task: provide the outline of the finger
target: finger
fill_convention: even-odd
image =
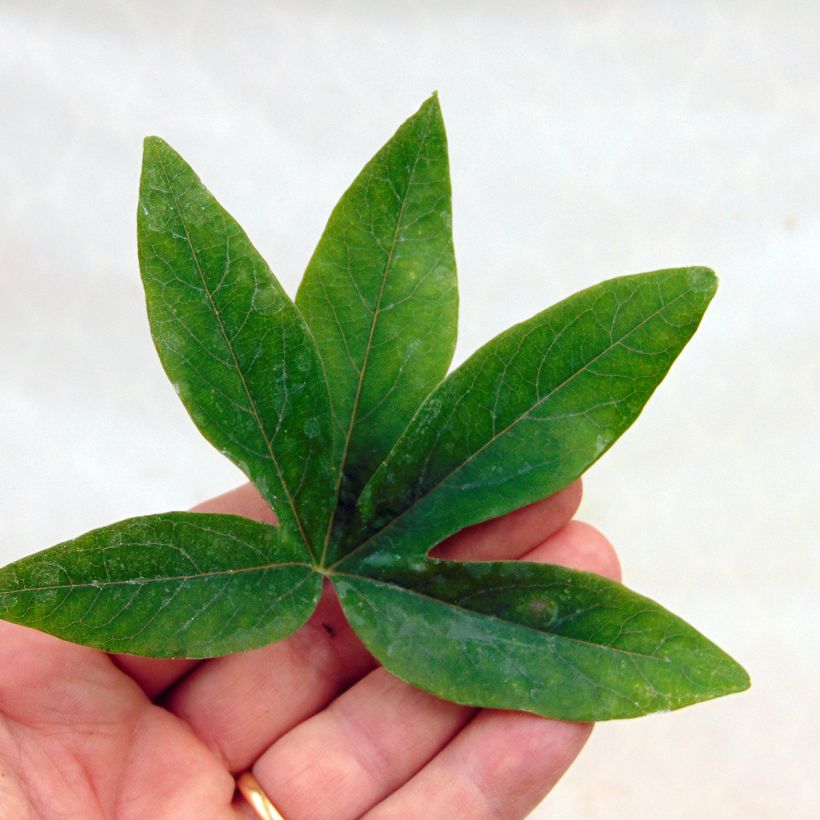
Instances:
[[[124,654],[115,654],[110,656],[115,664],[139,684],[150,698],[156,698],[169,687],[198,665],[201,661],[185,659],[157,659]],[[246,484],[207,501],[193,508],[194,512],[229,513],[273,524],[277,523],[275,514],[253,485]]]
[[[375,664],[348,625],[336,601],[323,599],[318,612],[305,627],[283,641],[253,652],[214,660],[201,665],[183,680],[167,698],[166,704],[194,730],[234,772],[245,768],[279,737],[323,708],[355,681],[372,669]],[[497,520],[471,528],[458,536],[447,549],[447,555],[489,557],[494,549],[503,558],[517,557],[564,524],[577,506],[580,496],[580,483],[549,499]],[[232,692],[230,701],[223,695]]]
[[[213,816],[225,817],[220,807],[229,805],[233,785],[228,774],[218,766],[205,747],[172,716],[151,704],[139,687],[117,670],[103,652],[67,642],[30,628],[0,621],[0,818],[43,817],[81,818],[119,815],[115,808],[127,807],[129,817],[199,817],[193,803],[215,807]],[[34,809],[16,811],[8,805],[16,781]]]
[[[595,573],[617,581],[621,580],[621,568],[616,551],[609,540],[599,530],[585,522],[572,520],[557,534],[523,555],[521,560],[539,563],[556,564]]]
[[[166,707],[187,723],[193,730],[221,759],[228,769],[235,772],[247,768],[269,743],[321,708],[376,664],[350,628],[333,593],[326,592],[308,623],[288,638],[253,651],[215,659],[202,664],[168,693],[164,701]]]
[[[474,561],[515,559],[547,538],[566,524],[576,512],[580,504],[582,493],[582,483],[580,479],[554,495],[505,515],[465,529],[445,541],[431,553],[435,557],[457,560],[470,560]]]
[[[481,713],[430,763],[402,788],[365,815],[369,819],[400,817],[404,820],[457,817],[461,820],[500,820],[526,817],[551,789],[579,753],[591,732],[591,724],[565,723],[522,713],[487,710]]]
[[[206,501],[192,508],[193,512],[228,513],[275,525],[278,523],[275,513],[252,484],[248,483]]]
[[[404,683],[380,668],[363,678],[322,711],[289,732],[260,757],[252,771],[286,817],[310,816],[314,820],[358,817],[399,788],[441,750],[471,719],[477,710],[443,701]],[[611,547],[604,537],[589,526],[571,523],[534,550],[528,558],[542,562],[567,563],[592,571],[612,571],[618,566]],[[580,749],[577,740],[587,735],[588,728],[560,729]],[[432,811],[426,817],[447,816]],[[452,815],[461,817],[456,806]],[[392,816],[404,817],[398,810]]]
[[[476,710],[442,701],[401,681],[379,667],[370,673],[321,711],[289,732],[260,757],[253,767],[254,775],[286,817],[309,817],[313,820],[341,820],[359,817],[372,806],[398,788],[467,723]]]
[[[188,659],[168,659],[150,658],[119,653],[111,656],[112,662],[122,671],[133,679],[143,690],[147,696],[153,700],[157,698],[172,684],[180,679],[191,669],[198,665],[201,661]]]

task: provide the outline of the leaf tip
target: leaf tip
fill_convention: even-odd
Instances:
[[[747,690],[751,687],[751,679],[747,670],[727,654],[726,659],[726,677],[726,689],[725,694],[732,694],[741,692]]]
[[[706,642],[710,644],[712,658],[711,667],[707,664],[701,668],[700,685],[693,688],[686,697],[681,699],[674,708],[678,708],[742,692],[750,688],[751,680],[747,670],[725,652],[710,642]]]
[[[148,155],[162,149],[163,147],[167,147],[167,143],[160,137],[153,135],[147,135],[143,141],[143,152],[144,156]]]
[[[150,162],[181,163],[187,165],[182,158],[168,142],[158,136],[152,135],[147,135],[143,141],[143,166]]]
[[[714,271],[710,268],[702,266],[694,266],[687,269],[687,281],[689,286],[692,291],[703,294],[707,299],[711,299],[714,295],[717,289],[719,280]]]
[[[433,90],[429,97],[423,102],[420,108],[420,113],[428,111],[430,112],[435,116],[441,116],[441,108],[438,94],[438,90]]]

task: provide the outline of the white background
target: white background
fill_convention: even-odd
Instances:
[[[200,439],[162,373],[148,334],[136,262],[135,211],[142,136],[157,132],[179,149],[244,227],[292,294],[335,200],[370,156],[434,88],[439,90],[449,132],[461,298],[459,361],[498,331],[573,292],[610,276],[685,264],[708,264],[721,275],[721,287],[704,324],[634,428],[589,472],[582,515],[607,532],[620,550],[627,583],[679,612],[746,664],[754,680],[751,692],[672,714],[600,726],[579,762],[535,815],[540,818],[806,818],[820,815],[818,784],[818,478],[820,371],[820,3],[740,0],[736,2],[332,3],[0,2],[0,554],[3,562],[127,515],[181,508],[239,483],[239,473]]]

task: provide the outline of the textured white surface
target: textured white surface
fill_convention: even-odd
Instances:
[[[688,618],[748,666],[755,686],[749,693],[670,715],[599,727],[583,757],[536,813],[543,818],[806,818],[820,815],[818,784],[818,492],[820,365],[820,3],[768,2],[468,3],[0,3],[0,501],[2,562],[126,515],[184,507],[239,482],[239,473],[198,437],[162,373],[148,335],[136,265],[134,222],[142,135],[158,132],[178,148],[243,225],[292,294],[334,201],[368,157],[435,87],[441,95],[451,143],[456,240],[462,295],[459,360],[505,326],[603,277],[676,265],[709,264],[720,273],[722,286],[701,330],[637,424],[588,476],[583,515],[608,533],[620,550],[627,583]]]

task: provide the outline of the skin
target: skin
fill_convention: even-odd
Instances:
[[[350,630],[329,588],[310,622],[288,639],[255,651],[207,661],[173,661],[109,655],[0,621],[0,804],[3,816],[19,818],[207,819],[238,820],[255,816],[234,791],[234,776],[249,768],[287,820],[365,818],[493,820],[525,817],[551,789],[578,754],[591,732],[591,725],[554,721],[523,713],[472,709],[447,703],[399,681],[378,667]],[[582,489],[578,481],[559,494],[503,517],[463,531],[438,548],[437,555],[460,560],[517,559],[562,564],[620,579],[618,561],[609,542],[592,527],[573,520]],[[273,522],[273,513],[248,484],[199,506],[200,511],[229,512]]]

